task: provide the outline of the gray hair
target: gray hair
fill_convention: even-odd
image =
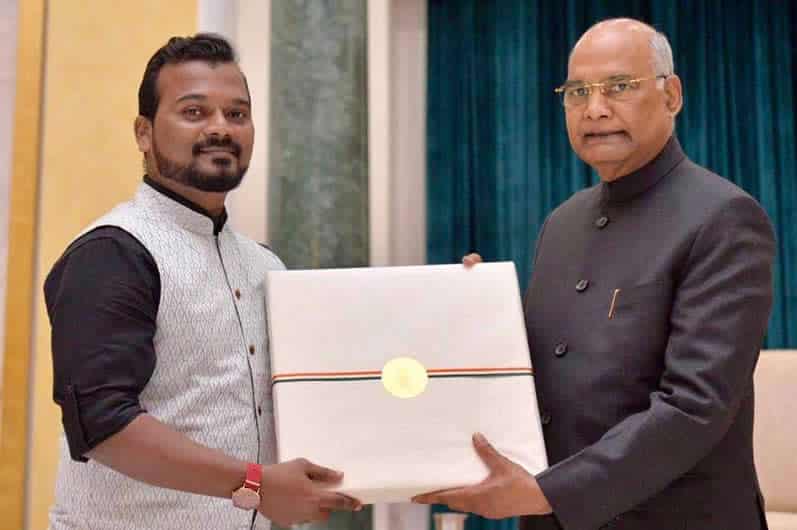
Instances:
[[[653,67],[656,75],[664,75],[669,76],[674,74],[674,64],[672,50],[669,42],[666,36],[662,33],[654,30],[653,35],[650,40],[650,45],[652,52]]]

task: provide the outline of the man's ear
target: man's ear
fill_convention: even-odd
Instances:
[[[680,78],[674,74],[665,79],[664,89],[666,96],[666,105],[673,119],[681,111],[683,104],[683,99],[682,84]]]
[[[134,132],[137,144],[140,152],[145,153],[150,152],[152,145],[152,136],[153,132],[152,127],[152,122],[147,118],[139,115],[134,122]]]

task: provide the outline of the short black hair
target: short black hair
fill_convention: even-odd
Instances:
[[[160,71],[166,64],[178,64],[191,61],[202,61],[213,65],[221,63],[237,63],[237,57],[234,49],[226,39],[219,35],[211,33],[198,33],[193,36],[185,37],[171,37],[167,43],[155,52],[148,62],[139,88],[138,97],[139,106],[138,114],[152,121],[156,114],[159,102],[157,83]],[[245,86],[247,79],[242,75]]]

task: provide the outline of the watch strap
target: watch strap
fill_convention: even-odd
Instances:
[[[262,481],[262,467],[258,464],[248,463],[247,467],[246,476],[243,487],[247,488],[259,493]]]

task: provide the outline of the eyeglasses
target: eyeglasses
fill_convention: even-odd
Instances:
[[[586,104],[595,88],[599,89],[602,94],[610,99],[620,101],[630,99],[639,88],[641,82],[656,79],[665,79],[669,77],[668,75],[658,75],[649,77],[633,78],[612,78],[603,82],[589,83],[565,84],[555,89],[555,92],[560,95],[563,104],[566,108],[570,108],[582,106]]]

